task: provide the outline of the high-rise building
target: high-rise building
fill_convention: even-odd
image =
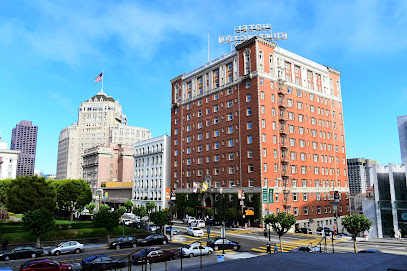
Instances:
[[[35,162],[36,149],[37,139],[38,126],[33,126],[31,121],[24,120],[18,124],[12,130],[11,144],[10,149],[20,151],[17,164],[17,176],[32,175],[34,174]]]
[[[92,147],[111,143],[118,144],[124,144],[134,146],[135,142],[151,138],[151,132],[145,128],[134,127],[127,125],[127,118],[122,112],[122,108],[118,101],[115,101],[112,97],[108,96],[102,91],[81,104],[78,110],[78,121],[70,126],[61,130],[59,138],[57,169],[57,179],[78,179],[83,177],[83,165],[82,156],[85,150]]]
[[[146,206],[146,203],[151,201],[155,202],[156,210],[160,210],[171,207],[169,206],[170,172],[170,168],[171,164],[170,159],[170,137],[167,135],[157,137],[136,143],[135,148],[134,176],[133,199],[134,206]]]
[[[9,150],[8,151],[8,146],[7,142],[0,142],[0,180],[3,179],[15,179],[17,175],[17,166],[18,156],[20,152],[21,151]]]
[[[399,136],[400,149],[401,153],[401,158],[402,164],[407,165],[407,115],[403,116],[398,116],[397,119],[398,128]]]
[[[241,189],[247,202],[257,200],[261,210],[242,211],[240,215],[246,214],[243,223],[255,223],[262,215],[284,211],[295,215],[299,227],[315,227],[323,224],[331,227],[335,222],[334,213],[349,214],[348,184],[346,158],[343,113],[340,82],[340,72],[297,55],[259,37],[254,37],[236,46],[234,50],[172,80],[171,139],[171,185],[180,193],[192,193],[204,183],[210,187],[198,197],[204,207],[216,207],[214,203],[220,194],[228,195],[231,203]],[[332,205],[330,201],[338,202]]]
[[[355,158],[351,159],[347,159],[348,174],[349,184],[350,193],[354,193],[357,194],[362,193],[366,193],[367,189],[373,186],[373,173],[372,169],[374,165],[378,165],[378,162],[369,159],[359,158]]]

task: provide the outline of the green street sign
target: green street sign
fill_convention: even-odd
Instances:
[[[272,189],[270,188],[268,192],[270,193],[268,193],[269,195],[269,203],[274,203],[273,199],[274,197],[273,198],[274,189]]]
[[[263,203],[268,203],[268,197],[267,188],[263,188],[262,193],[263,199]]]
[[[330,202],[331,205],[339,205],[341,203],[339,202]]]

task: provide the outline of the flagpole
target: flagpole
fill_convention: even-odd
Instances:
[[[102,93],[103,91],[103,86],[104,74],[104,70],[102,70]]]

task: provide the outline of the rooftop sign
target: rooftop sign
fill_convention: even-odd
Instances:
[[[264,39],[274,43],[278,40],[287,40],[287,33],[282,33],[278,32],[272,33],[271,26],[270,24],[253,24],[249,25],[238,26],[234,28],[234,35],[230,35],[221,37],[219,37],[219,43],[226,43],[230,44],[237,45],[253,37],[257,36]]]

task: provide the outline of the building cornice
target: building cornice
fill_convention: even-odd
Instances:
[[[182,78],[185,73],[184,73],[180,75],[170,80],[170,81],[172,84],[177,81],[181,80]]]
[[[331,72],[338,75],[341,75],[341,72],[327,66],[326,66],[329,72]]]
[[[276,44],[272,42],[266,40],[256,36],[252,38],[240,44],[239,44],[235,47],[237,51],[239,51],[253,44],[257,41],[265,45],[272,47],[274,49],[276,46]]]

